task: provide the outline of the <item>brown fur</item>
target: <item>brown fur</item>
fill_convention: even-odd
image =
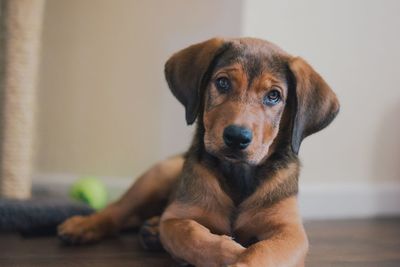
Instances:
[[[99,213],[77,222],[72,218],[59,227],[59,234],[66,239],[77,240],[82,243],[96,240],[126,226],[129,220],[131,226],[136,226],[152,216],[161,214],[161,218],[154,218],[142,228],[143,241],[148,248],[159,237],[164,248],[176,259],[200,266],[303,266],[308,244],[297,206],[299,163],[297,156],[301,142],[305,137],[322,129],[332,121],[339,109],[339,103],[335,95],[325,82],[303,59],[293,57],[267,41],[249,38],[233,39],[222,39],[216,38],[189,47],[173,55],[166,64],[165,74],[171,91],[185,107],[187,124],[191,124],[197,119],[197,130],[189,151],[183,156],[168,159],[144,174],[120,200]],[[253,137],[249,146],[241,151],[233,150],[226,145],[222,137],[225,128],[231,124],[243,126],[252,131]],[[274,105],[265,105],[262,98],[272,90],[280,91],[281,101]],[[230,81],[231,89],[226,92],[218,91],[215,81],[223,76]],[[112,220],[111,230],[98,227]],[[95,233],[96,239],[86,236],[85,232]],[[84,223],[84,230],[78,229]],[[171,200],[166,204],[167,197]]]

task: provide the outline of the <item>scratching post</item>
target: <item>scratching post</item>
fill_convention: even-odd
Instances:
[[[0,0],[0,89],[1,111],[0,176],[0,196],[17,199],[25,199],[31,196],[31,175],[33,147],[35,102],[40,40],[43,9],[44,9],[44,0]]]
[[[34,122],[36,86],[42,16],[44,5],[44,0],[0,0],[0,231],[18,231],[25,235],[36,235],[56,233],[56,226],[69,217],[75,215],[86,215],[94,212],[89,207],[58,196],[37,197],[31,198],[31,177],[34,131]]]

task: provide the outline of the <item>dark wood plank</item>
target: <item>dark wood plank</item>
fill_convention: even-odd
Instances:
[[[348,220],[340,221],[318,221],[306,222],[306,228],[310,239],[311,247],[306,266],[311,267],[389,267],[400,266],[400,218],[393,219]],[[169,255],[165,253],[146,252],[141,249],[136,235],[131,233],[123,234],[117,238],[105,240],[99,244],[75,247],[62,246],[55,237],[23,238],[15,234],[4,234],[0,235],[0,266],[30,267],[55,266],[65,267],[80,266],[103,266],[120,267],[128,266],[132,267],[139,266],[176,266]]]
[[[81,246],[63,246],[56,237],[49,237],[23,238],[15,234],[2,234],[0,237],[0,266],[30,267],[33,266],[57,266],[61,267],[78,266],[100,266],[114,267],[121,266],[172,266],[173,262],[171,258],[168,254],[143,251],[135,234],[124,234],[116,238],[107,239],[97,244]]]
[[[362,267],[400,267],[400,218],[393,218],[391,219],[348,220],[342,221],[332,221],[306,222],[306,231],[308,232],[310,240],[310,252],[308,256],[306,266],[313,267],[329,266],[330,267]]]

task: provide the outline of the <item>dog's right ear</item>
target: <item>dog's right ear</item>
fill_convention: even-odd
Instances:
[[[198,114],[201,100],[201,91],[205,85],[204,80],[206,74],[212,64],[214,58],[221,52],[225,42],[223,39],[218,38],[214,38],[203,42],[190,46],[174,54],[165,64],[165,74],[168,85],[174,96],[184,105],[186,114],[186,121],[188,125],[192,124],[195,121]]]

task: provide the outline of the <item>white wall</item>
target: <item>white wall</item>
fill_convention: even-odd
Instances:
[[[36,174],[60,174],[135,177],[156,161],[169,155],[183,151],[188,147],[192,130],[185,125],[183,108],[172,96],[167,87],[163,74],[163,64],[172,53],[189,45],[217,35],[237,36],[240,32],[241,18],[241,2],[225,0],[216,2],[212,0],[200,1],[173,0],[169,1],[148,0],[144,1],[121,0],[47,0],[44,25],[41,74],[39,88],[39,118],[36,160]]]
[[[304,57],[319,71],[338,95],[341,103],[341,112],[332,125],[322,132],[308,138],[303,144],[300,153],[304,166],[301,178],[303,183],[342,183],[344,187],[352,183],[365,183],[400,182],[400,69],[399,65],[400,59],[400,1],[392,0],[350,0],[304,0],[300,1],[292,0],[249,0],[244,3],[243,34],[268,39],[278,44],[290,53]]]

